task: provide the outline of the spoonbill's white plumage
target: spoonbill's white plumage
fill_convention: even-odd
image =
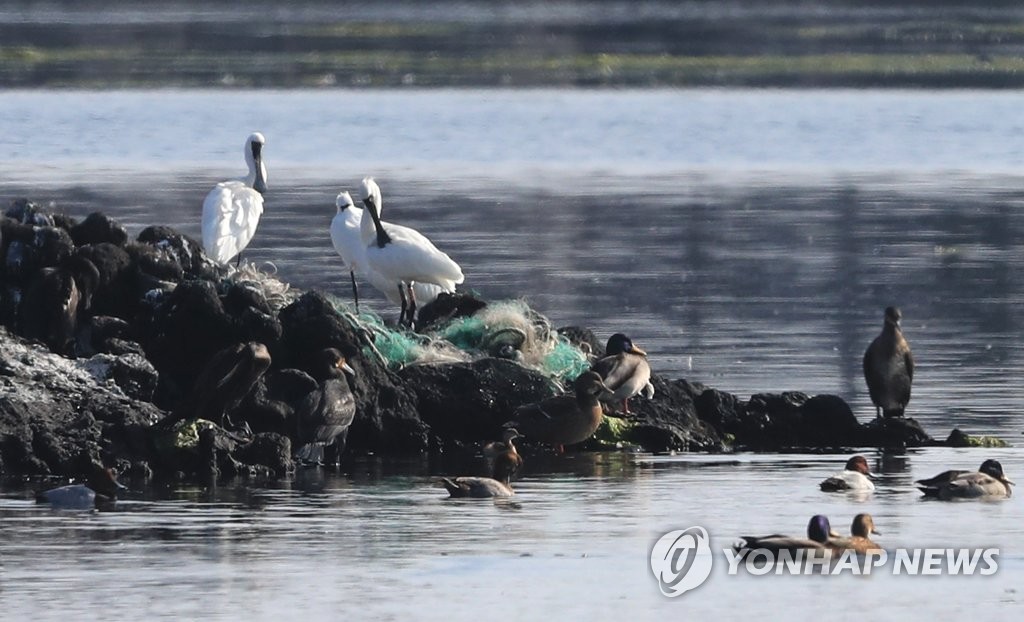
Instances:
[[[357,313],[359,312],[359,298],[356,278],[357,274],[364,278],[394,304],[402,304],[395,284],[369,268],[366,258],[366,244],[362,241],[360,228],[364,210],[355,206],[349,192],[340,192],[336,200],[337,212],[330,225],[330,233],[333,246],[350,273],[353,295]],[[416,282],[413,286],[415,298],[424,304],[434,301],[443,290],[437,284]]]
[[[217,183],[204,200],[202,222],[202,238],[204,250],[209,257],[220,264],[225,264],[233,258],[240,255],[254,235],[263,211],[263,194],[266,190],[267,173],[262,158],[262,148],[266,140],[261,133],[255,132],[247,138],[244,151],[248,172],[244,178]]]
[[[402,306],[400,322],[412,327],[416,306],[412,284],[416,282],[436,284],[444,291],[454,291],[455,286],[465,280],[460,266],[446,254],[436,248],[430,240],[414,229],[380,221],[380,211],[382,203],[380,188],[372,178],[364,178],[362,182],[363,200],[371,219],[362,218],[360,224],[362,241],[366,246],[367,266],[397,288]]]

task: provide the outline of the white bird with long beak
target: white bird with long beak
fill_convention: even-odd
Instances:
[[[382,203],[379,185],[371,178],[364,178],[362,182],[363,200],[371,219],[361,218],[361,240],[365,244],[368,267],[398,289],[401,304],[400,323],[412,327],[415,318],[416,302],[412,285],[417,282],[436,284],[445,292],[454,291],[456,285],[464,282],[464,276],[459,265],[446,254],[437,249],[431,241],[414,229],[381,221],[380,214]]]
[[[249,173],[243,178],[221,182],[212,189],[204,201],[202,220],[202,242],[205,253],[219,264],[226,264],[237,255],[239,263],[241,254],[253,237],[264,209],[263,196],[267,189],[267,173],[262,157],[262,149],[265,143],[265,137],[257,131],[247,138],[244,153]]]
[[[356,274],[364,278],[394,304],[401,304],[401,300],[393,283],[385,279],[377,272],[369,268],[366,258],[366,245],[362,241],[360,227],[364,210],[355,206],[349,192],[340,192],[336,200],[337,212],[330,225],[330,233],[333,246],[345,265],[349,269],[356,312],[359,313],[359,297]],[[436,284],[416,282],[413,287],[415,298],[422,304],[432,302],[443,290]]]

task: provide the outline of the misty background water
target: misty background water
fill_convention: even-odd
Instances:
[[[909,413],[939,438],[955,426],[1017,442],[1021,432],[1021,176],[1024,94],[987,92],[699,90],[593,91],[535,90],[5,92],[0,97],[0,189],[6,201],[22,195],[80,218],[97,208],[123,221],[133,234],[149,224],[169,224],[198,237],[201,201],[214,182],[244,173],[242,143],[253,129],[265,132],[269,186],[266,213],[245,258],[274,265],[282,280],[348,297],[347,278],[326,234],[337,193],[371,174],[381,183],[386,219],[419,228],[464,267],[467,287],[489,298],[523,297],[557,324],[592,327],[601,339],[622,330],[648,351],[654,370],[739,394],[789,390],[842,395],[862,421],[873,415],[859,367],[863,350],[880,329],[883,307],[898,304],[918,365]],[[601,454],[529,461],[514,504],[448,503],[431,481],[438,474],[481,469],[480,462],[358,460],[337,473],[300,473],[292,480],[206,489],[140,490],[110,514],[58,514],[34,506],[15,485],[0,500],[4,611],[38,617],[37,596],[56,597],[82,610],[234,618],[247,611],[265,620],[295,610],[362,617],[470,617],[471,607],[500,602],[523,614],[728,615],[737,594],[796,619],[855,615],[865,592],[909,617],[951,619],[1021,604],[1016,586],[1024,568],[1018,497],[997,505],[920,503],[911,482],[949,467],[974,468],[986,457],[999,457],[1011,478],[1024,477],[1024,454],[1011,450],[923,450],[900,455],[867,452],[883,481],[866,500],[820,494],[815,483],[840,467],[846,456],[655,457]],[[883,578],[839,581],[713,577],[708,585],[676,602],[661,597],[646,565],[649,546],[665,531],[701,523],[722,547],[742,533],[801,532],[812,513],[828,513],[841,532],[860,510],[874,513],[883,545],[1002,546],[1004,564],[994,580]],[[378,312],[397,314],[366,287]]]

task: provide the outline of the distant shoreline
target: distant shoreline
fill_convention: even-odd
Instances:
[[[397,2],[351,7],[308,1],[283,7],[258,3],[242,9],[213,0],[206,3],[155,3],[150,9],[125,12],[101,7],[71,12],[29,2],[23,11],[0,11],[0,88],[345,88],[555,87],[608,88],[699,87],[1005,89],[1024,88],[1024,7],[1008,2],[961,3],[953,2],[906,3],[898,7],[868,2],[728,2],[631,3],[614,0],[582,2],[518,3],[497,2],[412,4]]]

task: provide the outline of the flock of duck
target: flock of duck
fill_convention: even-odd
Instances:
[[[806,537],[790,536],[775,534],[764,536],[742,536],[734,548],[739,552],[762,549],[774,552],[786,551],[793,553],[800,551],[828,550],[838,552],[849,550],[862,554],[881,551],[881,547],[871,540],[871,534],[881,535],[875,528],[873,517],[865,512],[854,517],[850,536],[842,536],[831,529],[829,519],[823,515],[814,515],[808,523]],[[1005,476],[1001,465],[997,460],[989,459],[984,461],[978,471],[960,470],[947,470],[933,477],[916,481],[917,486],[925,497],[945,500],[960,499],[1001,499],[1010,497],[1012,481]],[[866,492],[875,490],[874,477],[864,456],[856,455],[848,460],[843,471],[827,478],[820,483],[821,490],[827,492]]]
[[[502,440],[486,445],[485,454],[492,463],[491,477],[459,477],[440,480],[453,497],[512,497],[511,480],[524,464],[513,441],[521,437],[560,448],[587,440],[597,429],[607,411],[602,402],[621,404],[623,415],[629,416],[628,399],[640,394],[652,398],[651,370],[645,353],[621,332],[609,338],[605,354],[574,381],[572,393],[520,406],[506,426]],[[337,212],[330,227],[332,243],[350,273],[354,301],[358,312],[359,297],[356,274],[367,280],[391,301],[401,306],[399,324],[413,327],[417,301],[430,301],[442,292],[450,292],[465,280],[460,266],[415,229],[381,221],[382,196],[378,184],[368,176],[361,183],[363,210],[356,207],[348,191],[338,194],[336,204]],[[248,169],[246,177],[217,184],[204,200],[202,216],[202,245],[208,256],[222,265],[239,258],[256,231],[263,208],[263,194],[267,188],[267,171],[261,154],[266,140],[258,131],[247,138],[244,153]],[[326,446],[343,449],[348,428],[354,419],[356,404],[344,374],[355,374],[340,352],[330,347],[323,351],[317,378],[320,389],[308,395],[296,412],[296,461],[321,464]],[[193,399],[165,420],[172,423],[196,415],[221,417],[248,392],[270,362],[269,354],[261,344],[239,344],[213,357],[199,377]],[[902,417],[910,398],[915,362],[900,326],[901,311],[891,306],[885,310],[883,329],[864,352],[863,369],[870,396],[879,417]],[[925,495],[945,499],[972,497],[1009,497],[1011,481],[1004,476],[999,462],[988,459],[977,472],[949,471],[918,483]],[[39,501],[55,502],[69,499],[114,500],[120,487],[110,471],[95,464],[85,483],[40,493]],[[861,455],[853,457],[844,471],[820,483],[824,491],[874,490],[867,462]],[[824,517],[814,517],[808,527],[808,541],[824,546],[835,539]],[[861,515],[854,521],[852,538],[867,541],[874,527],[870,516]],[[776,535],[751,540],[774,545],[792,540]]]

